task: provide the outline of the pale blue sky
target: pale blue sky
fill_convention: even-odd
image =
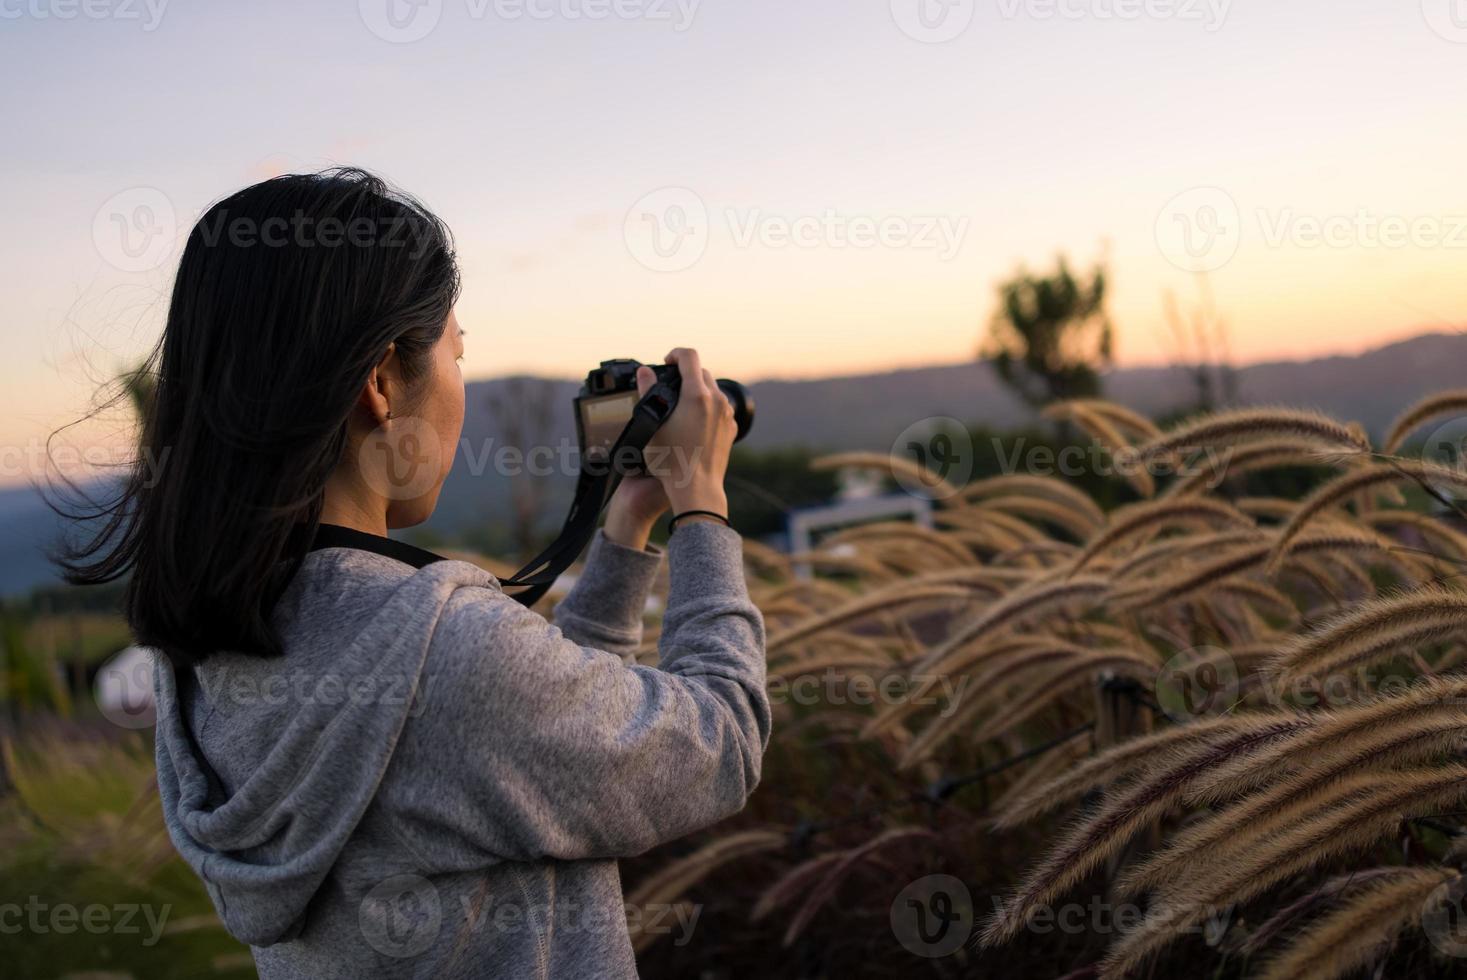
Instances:
[[[1212,286],[1243,360],[1351,349],[1465,319],[1467,239],[1454,245],[1453,219],[1466,216],[1467,9],[1456,28],[1444,0],[1233,0],[1215,25],[1216,1],[1150,0],[1166,16],[1119,17],[1131,0],[1064,0],[1051,18],[1044,0],[977,0],[970,26],[944,44],[921,43],[898,26],[907,0],[703,0],[678,30],[690,1],[621,0],[654,16],[573,20],[598,0],[532,0],[550,18],[506,20],[485,0],[425,0],[437,26],[414,43],[388,43],[367,26],[388,1],[167,3],[154,29],[142,0],[90,0],[107,17],[59,19],[69,0],[0,0],[0,79],[4,84],[0,342],[7,407],[0,444],[20,444],[81,410],[92,381],[140,352],[157,334],[171,266],[131,273],[110,265],[93,225],[115,194],[153,187],[185,222],[225,192],[274,173],[348,162],[371,168],[424,199],[456,230],[467,280],[460,318],[470,332],[468,372],[477,377],[525,369],[571,375],[603,356],[658,356],[672,343],[696,343],[726,375],[812,375],[957,360],[971,355],[992,307],[993,285],[1020,262],[1044,264],[1060,249],[1087,263],[1108,248],[1123,362],[1165,360],[1164,289],[1194,298],[1197,286],[1157,238],[1170,201],[1193,188],[1236,206],[1237,255],[1210,262]],[[684,188],[707,210],[706,248],[673,272],[649,268],[623,222],[651,191]],[[963,227],[951,248],[899,243],[854,249],[824,230],[805,248],[762,235],[741,246],[739,231],[832,215],[842,221],[896,219],[916,234],[930,218]],[[1389,248],[1351,231],[1333,245],[1309,245],[1307,221],[1338,222],[1363,211],[1367,218],[1423,222],[1427,238]]]

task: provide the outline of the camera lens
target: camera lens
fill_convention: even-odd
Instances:
[[[736,442],[744,439],[752,428],[755,411],[755,403],[753,397],[743,385],[730,379],[718,379],[716,383],[733,407],[737,427]]]

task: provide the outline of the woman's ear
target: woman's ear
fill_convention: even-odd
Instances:
[[[403,390],[400,362],[394,343],[390,343],[384,356],[372,370],[361,393],[360,403],[380,427],[394,416],[393,401]]]

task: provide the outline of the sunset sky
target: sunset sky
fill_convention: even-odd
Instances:
[[[161,0],[10,0],[0,4],[0,76],[5,90],[0,277],[4,446],[29,445],[85,409],[94,383],[135,360],[158,336],[179,236],[212,199],[272,174],[347,163],[368,167],[421,198],[455,229],[466,279],[459,318],[469,333],[466,372],[471,378],[526,371],[571,377],[605,356],[658,357],[674,344],[697,345],[718,373],[746,378],[831,375],[971,357],[992,311],[995,285],[1021,263],[1046,267],[1061,250],[1080,265],[1109,261],[1120,363],[1162,363],[1171,352],[1162,299],[1168,289],[1193,306],[1204,268],[1239,362],[1357,350],[1426,330],[1457,330],[1467,319],[1467,12],[1454,0],[424,0],[159,4]]]

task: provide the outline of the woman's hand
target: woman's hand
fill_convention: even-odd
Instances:
[[[617,544],[637,550],[645,550],[652,529],[670,504],[659,480],[651,476],[639,475],[624,478],[614,493],[608,505],[603,531],[606,538]]]
[[[692,510],[704,510],[727,516],[728,508],[723,482],[737,429],[732,406],[718,387],[713,375],[702,367],[698,353],[689,348],[678,348],[667,354],[666,363],[678,365],[681,382],[678,403],[671,416],[650,442],[647,453],[649,472],[659,480],[674,513],[679,514]],[[638,370],[638,390],[645,393],[655,379],[652,370],[644,367]]]
[[[625,477],[610,501],[603,531],[607,538],[624,546],[644,550],[653,525],[670,506],[675,514],[698,509],[728,515],[723,482],[737,429],[732,406],[718,388],[712,374],[702,368],[697,351],[680,347],[667,355],[666,363],[678,365],[681,384],[677,408],[651,441],[646,452],[649,475]],[[638,394],[643,397],[655,382],[655,373],[645,365],[637,371]]]

